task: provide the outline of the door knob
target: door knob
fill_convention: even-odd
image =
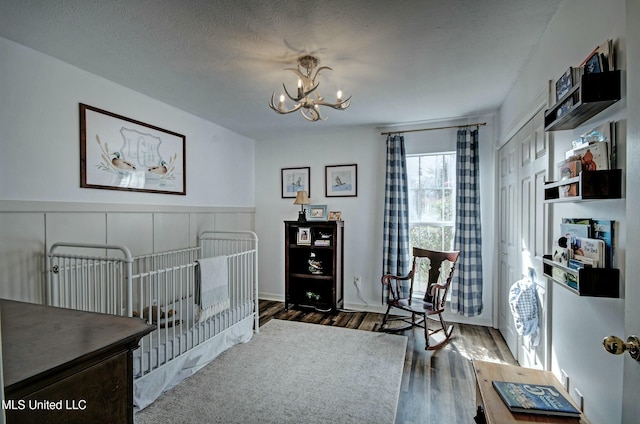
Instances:
[[[616,354],[617,355],[622,354],[626,351],[628,351],[631,357],[636,360],[640,362],[640,339],[636,336],[629,336],[626,342],[620,338],[612,335],[603,339],[603,346],[606,351],[612,354]]]

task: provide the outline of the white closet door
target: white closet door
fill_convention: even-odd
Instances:
[[[542,274],[542,258],[547,237],[544,222],[543,184],[547,178],[549,166],[548,136],[544,131],[544,110],[540,110],[499,151],[499,188],[499,243],[498,326],[514,357],[524,366],[536,368],[546,368],[547,361],[546,312],[546,281]],[[509,303],[509,289],[514,282],[530,274],[530,270],[534,270],[541,309],[540,344],[532,350],[525,346],[522,338],[517,334]]]

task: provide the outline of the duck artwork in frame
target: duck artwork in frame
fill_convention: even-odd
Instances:
[[[349,164],[345,165],[337,165],[325,166],[325,197],[353,197],[357,196],[357,164]]]
[[[186,177],[185,150],[186,136],[122,116],[84,104],[80,104],[81,172],[81,188],[92,188],[186,195]]]

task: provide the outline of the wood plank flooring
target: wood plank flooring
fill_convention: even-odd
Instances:
[[[453,338],[438,351],[425,351],[424,335],[421,329],[406,330],[403,334],[408,337],[408,342],[396,423],[401,424],[438,424],[473,423],[476,405],[475,396],[475,380],[471,359],[477,359],[517,365],[498,330],[486,327],[461,324],[455,324]],[[291,308],[286,312],[282,302],[260,300],[260,326],[274,318],[372,331],[378,331],[382,318],[381,314],[369,312],[340,312],[333,314]]]

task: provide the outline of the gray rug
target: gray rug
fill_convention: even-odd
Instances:
[[[235,346],[223,353],[210,364],[163,395],[152,404],[135,415],[135,423],[140,424],[187,423],[374,423],[387,424],[394,423],[399,395],[407,340],[404,336],[289,321],[271,320],[248,343]]]

